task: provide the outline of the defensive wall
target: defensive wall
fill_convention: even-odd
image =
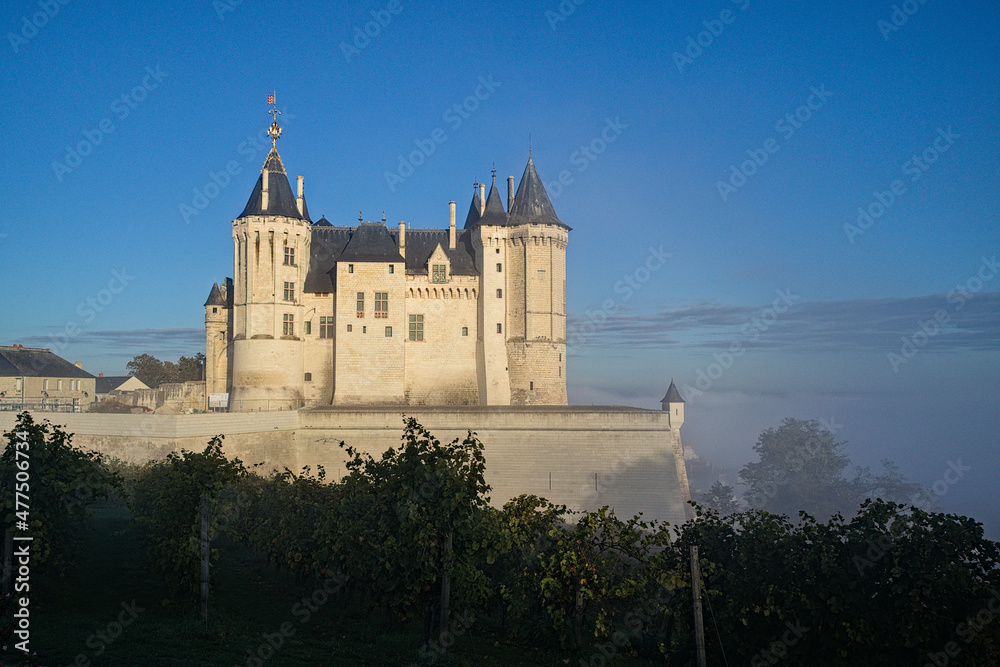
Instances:
[[[303,466],[325,466],[329,480],[346,475],[346,455],[340,441],[378,458],[386,449],[401,444],[404,414],[415,418],[444,444],[473,430],[485,446],[487,482],[492,485],[491,501],[498,506],[518,494],[534,494],[576,510],[592,510],[608,504],[622,518],[641,512],[646,519],[664,520],[678,526],[689,514],[689,491],[679,428],[670,429],[668,412],[620,407],[546,406],[410,406],[321,407],[279,412],[187,414],[178,415],[144,414],[35,413],[35,420],[48,419],[74,435],[73,444],[136,463],[163,458],[170,452],[185,449],[201,451],[213,435],[224,434],[224,452],[249,464],[263,463],[264,470],[287,467],[297,473]],[[0,412],[0,428],[5,432],[14,427],[16,414]]]

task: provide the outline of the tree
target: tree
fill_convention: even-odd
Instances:
[[[773,513],[796,517],[799,510],[824,519],[838,512],[849,511],[855,507],[856,492],[843,474],[849,463],[849,458],[843,451],[846,442],[837,442],[831,432],[817,421],[786,418],[778,428],[769,428],[761,433],[753,449],[761,460],[749,463],[741,469],[739,476],[749,487],[745,495],[750,506]]]
[[[818,518],[825,519],[837,513],[851,515],[863,500],[878,498],[909,504],[925,504],[918,501],[928,496],[922,487],[906,480],[892,461],[883,460],[884,472],[874,476],[867,467],[856,467],[852,478],[844,476],[851,462],[844,450],[847,442],[837,442],[831,432],[817,421],[786,418],[777,429],[769,428],[762,432],[754,448],[761,460],[749,463],[740,470],[739,477],[750,487],[744,495],[751,507],[795,518],[800,510]]]
[[[151,388],[155,388],[165,382],[169,381],[167,373],[164,368],[164,363],[152,355],[146,354],[141,354],[134,357],[133,360],[126,364],[126,370],[131,374]]]
[[[165,383],[176,382],[198,381],[204,379],[204,371],[205,355],[200,352],[191,357],[181,356],[177,363],[168,361],[164,362],[149,354],[136,355],[126,366],[127,371],[152,388],[156,388]]]
[[[700,494],[694,499],[698,504],[716,511],[721,515],[727,515],[739,511],[739,504],[733,488],[717,480],[707,492]]]

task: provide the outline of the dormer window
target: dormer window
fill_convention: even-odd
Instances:
[[[447,281],[447,276],[446,265],[442,264],[434,264],[432,267],[432,282],[437,283],[443,283]]]

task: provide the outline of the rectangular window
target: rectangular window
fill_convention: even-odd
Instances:
[[[497,272],[502,272],[502,263],[497,263],[496,266]]]
[[[496,293],[497,298],[502,298],[502,289],[497,288]]]
[[[388,306],[388,293],[383,293],[375,292],[375,311],[374,318],[387,318]]]
[[[347,330],[348,332],[352,332],[353,330],[352,325],[350,324],[347,325]]]
[[[63,380],[59,379],[58,381],[57,379],[57,391],[62,391],[63,387]]]
[[[394,274],[394,266],[395,265],[391,264],[389,266],[389,272],[390,274]]]
[[[446,282],[446,265],[433,265],[432,270],[432,282],[437,283],[441,283]]]
[[[311,335],[311,320],[304,322],[304,334],[307,335]]]
[[[363,334],[366,333],[367,329],[367,327],[365,326],[363,326],[362,331]]]
[[[288,301],[295,301],[295,282],[284,282],[283,300]]]
[[[356,304],[357,318],[364,318],[364,292],[358,292],[357,295]]]
[[[304,381],[309,382],[313,381],[312,380],[312,374],[308,372],[304,374]]]
[[[529,390],[533,390],[534,388],[533,384],[534,384],[532,380],[530,383],[529,381]]]
[[[295,251],[294,247],[290,247],[286,245],[284,248],[284,259],[283,264],[287,266],[295,266]]]
[[[502,325],[501,323],[497,323],[496,328],[498,334],[502,333]]]
[[[43,390],[46,391],[49,389],[49,380],[47,379],[43,379]]]
[[[462,327],[462,336],[468,336],[468,327]]]
[[[385,326],[385,337],[392,337],[392,328],[391,326],[387,326],[386,328]]]
[[[326,317],[320,316],[319,337],[322,338],[334,338],[334,317]]]
[[[348,267],[348,272],[352,274],[354,273],[354,266],[353,264],[349,264]]]
[[[287,314],[283,314],[283,335],[294,336],[294,315],[286,313]]]
[[[424,341],[424,316],[422,315],[409,315],[409,340],[414,341]]]

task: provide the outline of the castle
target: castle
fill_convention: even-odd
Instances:
[[[233,222],[234,278],[213,285],[205,306],[206,340],[206,389],[209,394],[227,394],[230,411],[293,409],[311,405],[566,405],[566,311],[565,256],[570,228],[557,217],[530,155],[515,195],[513,176],[508,177],[506,207],[497,189],[495,171],[489,193],[478,183],[462,229],[456,227],[456,201],[449,202],[448,228],[414,229],[401,222],[391,230],[382,222],[366,222],[359,216],[357,226],[336,226],[324,218],[312,223],[303,192],[303,177],[298,175],[294,194],[275,144],[282,131],[275,118],[268,130],[273,145],[243,212]]]

